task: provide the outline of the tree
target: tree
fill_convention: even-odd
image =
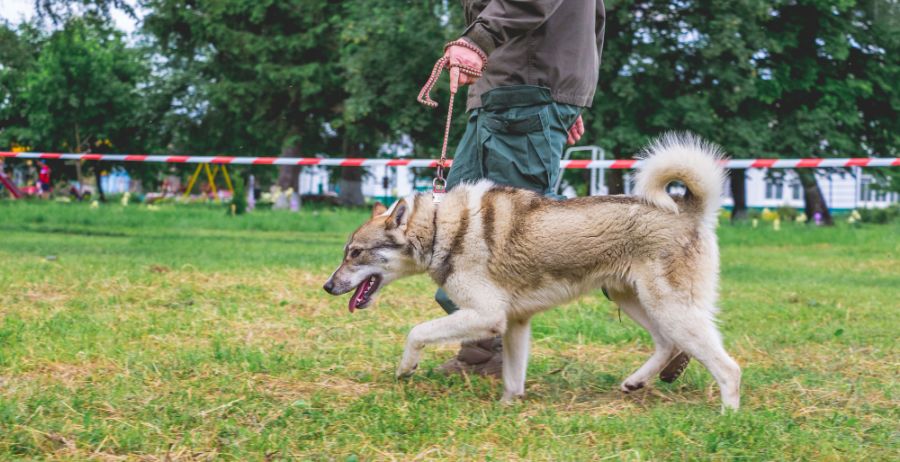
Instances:
[[[810,157],[839,157],[854,153],[874,154],[878,152],[896,151],[898,103],[896,84],[900,76],[896,35],[879,22],[876,4],[892,10],[881,12],[896,15],[897,6],[888,2],[858,1],[835,2],[807,0],[775,2],[770,19],[764,23],[766,34],[773,40],[760,61],[760,99],[767,104],[772,120],[770,148],[775,152]],[[812,170],[798,170],[798,176],[803,186],[806,212],[809,217],[819,213],[827,225],[832,223],[831,217]]]
[[[26,109],[27,128],[21,131],[21,136],[36,149],[47,151],[103,152],[115,149],[127,151],[135,147],[136,135],[140,129],[138,114],[140,102],[139,84],[147,72],[140,54],[126,46],[121,33],[104,26],[99,22],[72,17],[64,24],[63,28],[52,33],[43,46],[35,64],[27,74],[22,98]],[[93,164],[94,168],[99,189],[99,166]],[[79,163],[77,169],[80,181],[81,172]]]
[[[341,88],[337,40],[341,1],[296,0],[281,2],[260,2],[253,0],[203,1],[175,0],[149,0],[145,5],[150,12],[145,19],[145,30],[153,37],[158,54],[166,61],[163,71],[170,80],[179,82],[179,92],[172,97],[170,110],[164,119],[180,121],[166,124],[171,130],[170,140],[175,149],[244,154],[249,151],[268,152],[279,150],[286,157],[323,151],[332,136],[326,126],[335,118],[344,96]],[[299,167],[288,167],[281,170],[278,182],[284,187],[295,186]]]
[[[458,8],[452,10],[442,1],[353,0],[344,3],[346,9],[342,15],[340,42],[340,62],[345,98],[333,126],[344,141],[343,151],[353,157],[377,155],[381,145],[398,143],[405,135],[421,155],[433,155],[439,148],[443,136],[446,104],[442,104],[439,111],[430,110],[417,102],[416,97],[436,61],[442,54],[443,44],[460,33],[461,13]],[[342,191],[349,185],[359,182],[360,169],[345,169],[342,173]],[[458,134],[465,124],[461,109],[453,122]],[[437,93],[446,101],[449,93],[445,76]],[[463,104],[462,92],[457,101]]]
[[[62,29],[53,33],[43,47],[32,71],[28,73],[23,97],[27,106],[30,142],[45,150],[69,149],[79,151],[91,150],[100,146],[111,146],[120,149],[129,149],[138,125],[133,117],[140,104],[139,84],[146,73],[140,54],[127,47],[120,33],[109,29],[99,29],[94,25],[89,26],[80,19],[75,18],[68,21]]]
[[[441,1],[351,1],[347,2],[300,0],[279,3],[236,0],[221,2],[188,2],[181,0],[156,0],[147,2],[150,13],[145,19],[145,29],[153,35],[159,54],[166,59],[167,80],[184,82],[181,93],[172,100],[189,108],[177,111],[179,134],[172,133],[178,147],[221,151],[279,149],[288,157],[317,152],[336,153],[353,158],[377,155],[381,146],[407,135],[414,141],[438,142],[442,119],[417,104],[414,99],[447,38],[448,11]],[[344,169],[341,193],[359,199],[360,169]],[[279,182],[286,187],[296,183],[297,169],[283,169]]]
[[[898,147],[898,101],[896,81],[900,80],[896,29],[898,14],[897,3],[878,0],[832,2],[808,0],[785,0],[772,3],[759,0],[721,1],[655,1],[625,0],[608,3],[608,34],[595,106],[590,111],[594,132],[602,136],[600,143],[617,158],[632,156],[650,137],[671,129],[690,130],[721,144],[732,157],[754,157],[760,154],[798,156],[892,155]],[[811,170],[798,171],[804,186],[808,214],[821,213],[827,221],[831,220]],[[743,172],[732,171],[732,190],[736,204],[741,203]]]
[[[55,24],[62,24],[74,17],[88,17],[95,18],[106,25],[111,22],[111,14],[113,10],[120,10],[133,17],[135,13],[130,0],[34,0],[34,7],[39,17],[49,19]]]
[[[754,98],[756,91],[753,55],[767,40],[757,25],[767,12],[766,2],[759,0],[721,1],[685,1],[681,2],[625,0],[607,3],[607,31],[615,31],[607,34],[597,94],[589,114],[594,133],[599,134],[599,143],[616,158],[629,158],[636,154],[650,138],[670,130],[690,130],[720,144],[734,157],[748,157],[757,153],[764,144],[765,115]],[[623,193],[621,171],[612,171],[611,193]],[[743,171],[732,172],[734,186],[743,186]],[[741,209],[743,195],[734,193],[736,205]]]
[[[27,123],[26,118],[25,104],[23,96],[26,84],[25,77],[32,68],[36,59],[36,51],[39,40],[39,34],[31,24],[24,24],[16,30],[4,22],[0,22],[0,146],[9,146],[22,140]]]

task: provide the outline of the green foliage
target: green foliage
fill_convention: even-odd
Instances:
[[[880,1],[779,1],[750,0],[705,2],[693,1],[682,2],[622,0],[608,3],[608,36],[597,97],[590,114],[601,145],[617,157],[632,157],[648,138],[670,129],[689,129],[717,142],[733,157],[804,156],[897,155],[900,96],[895,83],[900,77],[897,59],[900,41],[889,29],[897,26],[898,10],[896,3]]]
[[[768,13],[768,2],[752,0],[710,2],[624,1],[607,2],[608,26],[598,91],[589,114],[598,139],[594,140],[617,158],[631,158],[652,137],[668,130],[690,130],[722,144],[735,157],[752,157],[765,147],[766,120],[759,103],[754,101],[757,77],[752,57],[766,44],[765,32],[759,26]]]
[[[158,53],[165,58],[165,80],[182,84],[170,88],[172,107],[159,121],[170,132],[167,144],[179,150],[213,151],[238,154],[251,150],[271,154],[285,147],[297,147],[301,156],[321,152],[334,155],[374,156],[383,143],[397,143],[407,135],[413,141],[437,145],[441,131],[442,118],[417,104],[414,97],[441,51],[441,45],[453,35],[445,20],[455,18],[440,1],[261,2],[242,0],[219,2],[186,2],[182,0],[155,0],[147,3],[149,14],[145,19],[145,30],[154,40]]]
[[[138,47],[128,46],[110,26],[110,11],[130,8],[121,0],[81,0],[77,3],[49,0],[36,3],[42,15],[57,29],[48,35],[40,27],[0,28],[0,143],[33,142],[35,149],[57,151],[108,138],[113,146],[93,146],[94,150],[188,153],[326,155],[356,156],[395,155],[409,140],[416,156],[429,157],[440,144],[445,105],[435,112],[416,104],[415,97],[447,39],[457,37],[464,27],[459,4],[434,0],[264,1],[246,0],[148,0],[140,3],[145,14]],[[583,142],[602,145],[614,158],[631,158],[649,138],[667,130],[691,130],[722,145],[731,157],[788,156],[896,156],[900,141],[900,75],[897,3],[884,0],[725,1],[608,0],[608,24],[599,84],[593,107],[584,112],[589,128]],[[458,139],[465,121],[457,109],[451,144]],[[140,177],[154,179],[155,168],[142,165]],[[438,87],[438,101],[446,101],[446,78]],[[585,182],[576,171],[565,178],[577,186]],[[262,179],[273,172],[267,168],[256,172]]]
[[[231,178],[234,190],[232,198],[229,202],[229,206],[228,213],[239,215],[246,213],[248,205],[247,200],[247,193],[243,176],[239,174],[235,174]]]
[[[164,68],[181,85],[173,95],[166,125],[173,128],[170,142],[179,150],[215,151],[233,154],[245,154],[250,151],[271,155],[286,145],[301,146],[307,156],[326,148],[329,137],[321,127],[337,117],[336,111],[344,97],[337,60],[339,53],[340,2],[297,0],[282,2],[260,2],[253,0],[205,1],[153,0],[146,3],[145,31],[154,39],[158,52],[165,60]]]
[[[32,68],[37,55],[37,46],[39,34],[31,24],[25,23],[17,29],[12,28],[4,22],[0,21],[0,147],[7,147],[22,140],[27,125],[25,105],[23,96],[25,92],[25,77]]]
[[[798,216],[800,212],[796,208],[788,206],[780,206],[775,211],[780,219],[783,221],[795,221]]]
[[[102,23],[109,23],[112,18],[112,13],[117,10],[133,17],[135,17],[134,2],[127,0],[34,0],[35,9],[40,18],[48,19],[55,24],[63,23],[75,15],[82,15]]]
[[[770,43],[758,63],[760,100],[768,104],[769,117],[773,122],[770,149],[776,153],[790,153],[796,156],[821,157],[848,156],[851,152],[861,155],[895,155],[900,144],[897,116],[900,100],[896,84],[900,71],[896,57],[900,49],[900,41],[878,17],[883,14],[894,15],[898,13],[897,5],[879,1],[852,1],[834,2],[821,0],[815,1],[774,3],[768,19],[762,23]]]
[[[132,142],[140,126],[138,114],[141,102],[138,85],[148,72],[140,55],[134,50],[127,47],[121,33],[75,18],[65,23],[63,28],[51,34],[42,48],[33,69],[25,78],[25,90],[22,96],[26,106],[28,129],[26,141],[37,150],[100,151],[114,149],[126,151],[141,147]]]
[[[345,9],[342,18],[340,57],[341,72],[344,77],[343,89],[346,93],[341,119],[335,121],[334,127],[345,130],[351,139],[362,141],[372,149],[383,143],[398,143],[405,134],[422,153],[434,152],[442,138],[446,102],[449,96],[445,78],[439,87],[437,97],[441,104],[441,110],[431,111],[417,102],[416,97],[436,60],[441,56],[444,43],[452,39],[460,29],[461,12],[442,1],[355,0],[343,2]],[[465,117],[457,117],[455,125],[460,136]],[[459,103],[465,98],[456,98]]]
[[[890,207],[882,208],[856,209],[860,217],[860,221],[864,223],[885,224],[900,221],[900,204],[892,204]]]

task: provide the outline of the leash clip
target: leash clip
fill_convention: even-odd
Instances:
[[[441,177],[436,177],[433,181],[433,192],[432,190],[433,198],[433,203],[438,204],[442,202],[443,198],[446,193],[446,181]]]

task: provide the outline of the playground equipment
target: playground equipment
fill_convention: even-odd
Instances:
[[[211,168],[209,163],[202,163],[198,164],[197,168],[192,176],[184,193],[185,198],[189,197],[202,171],[205,171],[213,196],[219,198],[215,183],[215,179],[220,171],[223,176],[228,190],[234,195],[234,189],[229,175],[225,165],[215,164]]]
[[[0,170],[0,184],[6,188],[14,199],[18,199],[22,197],[23,193],[18,189],[7,175]]]
[[[591,158],[590,162],[602,165],[605,160],[605,152],[600,146],[585,146],[571,147],[566,150],[561,160],[561,165],[567,165],[572,158],[572,154],[578,152],[590,152]],[[591,168],[590,172],[589,193],[592,196],[609,194],[605,184],[605,167],[602,166],[597,168]],[[563,176],[560,174],[557,179],[553,191],[558,195]]]

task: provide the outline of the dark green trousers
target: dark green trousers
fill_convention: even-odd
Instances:
[[[496,88],[481,95],[483,107],[469,112],[466,130],[455,153],[447,184],[449,190],[463,182],[472,182],[485,178],[500,184],[533,190],[556,198],[553,190],[560,172],[560,162],[569,129],[581,113],[582,108],[553,101],[547,88],[534,86],[522,85]],[[438,289],[435,299],[448,314],[459,309],[442,289]]]

